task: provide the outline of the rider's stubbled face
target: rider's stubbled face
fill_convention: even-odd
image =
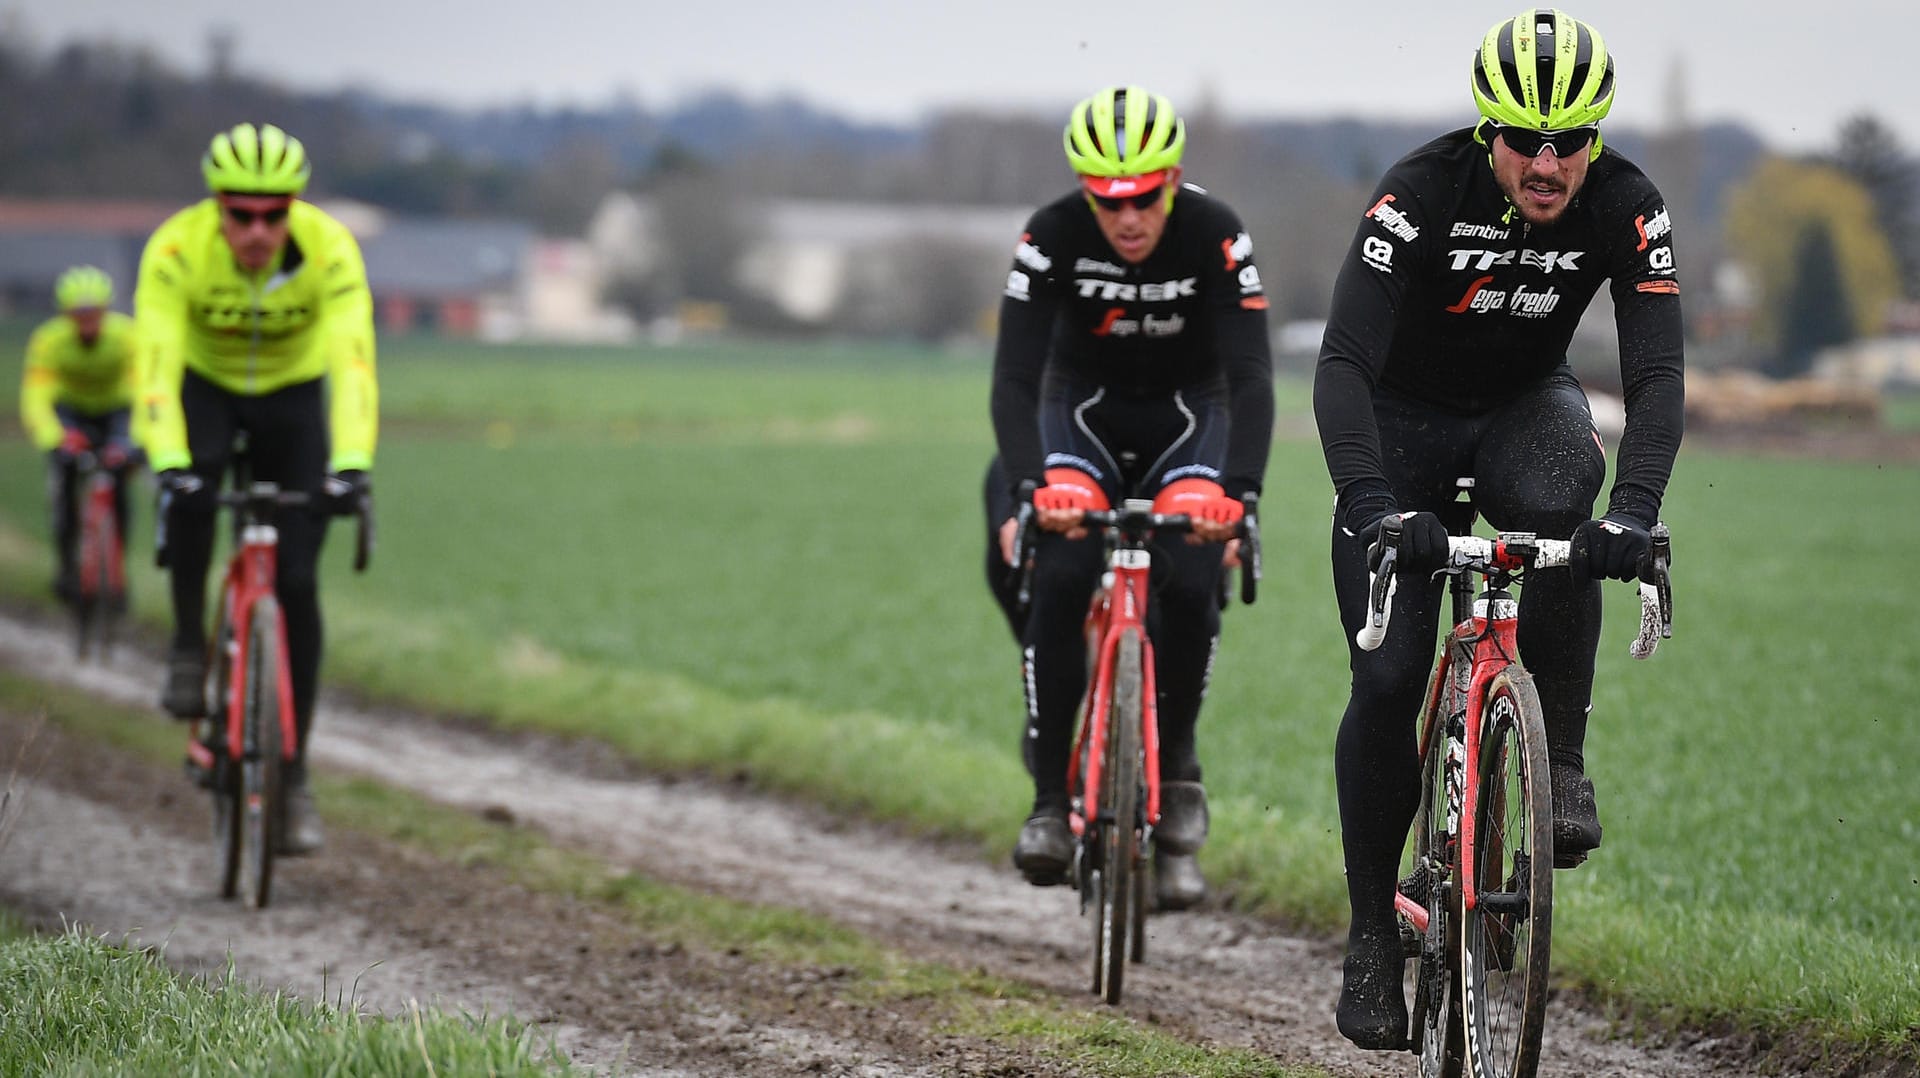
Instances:
[[[1497,136],[1492,140],[1492,164],[1498,184],[1517,210],[1523,220],[1532,225],[1550,225],[1559,219],[1584,183],[1589,165],[1589,154],[1585,148],[1561,158],[1549,146],[1536,156],[1529,158],[1507,147],[1503,137]]]

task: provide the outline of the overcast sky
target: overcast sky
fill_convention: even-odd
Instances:
[[[0,33],[27,32],[42,45],[109,36],[145,43],[189,70],[203,70],[211,26],[234,31],[240,69],[313,90],[356,85],[403,97],[459,105],[518,103],[596,105],[623,91],[656,108],[703,89],[729,88],[755,98],[788,93],[858,119],[909,121],[941,106],[978,105],[1059,111],[1104,83],[1140,82],[1189,104],[1208,94],[1233,116],[1311,118],[1333,114],[1463,124],[1473,113],[1466,80],[1469,58],[1486,28],[1522,9],[1486,0],[1299,3],[1204,0],[960,0],[543,0],[470,4],[433,0],[0,0]],[[1892,126],[1908,154],[1920,154],[1920,107],[1914,107],[1912,43],[1920,39],[1920,1],[1890,0],[1756,3],[1751,0],[1577,0],[1566,9],[1596,26],[1614,51],[1621,82],[1613,119],[1636,126],[1659,124],[1670,113],[1678,72],[1694,120],[1742,120],[1779,150],[1829,149],[1841,121],[1864,110]]]

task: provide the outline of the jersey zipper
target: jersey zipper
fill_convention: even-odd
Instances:
[[[252,396],[257,390],[258,364],[261,335],[261,306],[263,295],[260,289],[259,272],[249,274],[249,283],[251,294],[251,337],[247,370],[247,393]]]

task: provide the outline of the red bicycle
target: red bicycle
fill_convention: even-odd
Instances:
[[[1551,788],[1541,706],[1532,680],[1521,664],[1517,646],[1518,600],[1508,591],[1526,571],[1567,565],[1570,542],[1502,532],[1493,538],[1459,534],[1450,539],[1448,567],[1454,622],[1432,676],[1418,727],[1423,792],[1412,830],[1413,864],[1394,897],[1409,958],[1417,961],[1408,1048],[1419,1056],[1422,1078],[1533,1078],[1541,1047],[1548,985],[1553,873]],[[1641,573],[1642,624],[1629,652],[1643,660],[1671,633],[1670,536],[1659,523]],[[1382,529],[1383,556],[1371,581],[1369,618],[1355,641],[1369,651],[1384,639],[1392,607],[1400,519],[1393,516]],[[1474,576],[1485,579],[1486,588],[1474,596]]]
[[[1153,645],[1146,628],[1151,564],[1150,540],[1157,535],[1183,535],[1191,529],[1189,516],[1156,514],[1150,500],[1128,499],[1117,510],[1087,510],[1082,524],[1104,536],[1108,568],[1093,596],[1085,622],[1090,678],[1080,709],[1077,739],[1069,764],[1070,822],[1077,843],[1070,878],[1079,893],[1081,912],[1093,912],[1093,991],[1111,1005],[1120,1002],[1127,960],[1144,961],[1147,866],[1153,828],[1160,822],[1159,747]],[[1256,599],[1260,567],[1257,495],[1248,494],[1240,527],[1241,597],[1248,604]],[[1015,562],[1031,571],[1024,506]],[[1023,578],[1021,603],[1029,597]]]
[[[81,492],[75,560],[77,590],[74,605],[76,621],[76,657],[105,659],[110,649],[117,621],[126,609],[126,584],[122,533],[117,501],[119,488],[131,466],[128,462],[113,467],[91,450],[78,454],[74,460],[74,483]]]
[[[278,541],[274,518],[279,511],[320,511],[307,492],[282,490],[274,483],[254,482],[218,495],[218,503],[234,510],[234,546],[220,589],[216,626],[209,643],[209,715],[195,724],[188,743],[188,771],[212,792],[219,895],[227,899],[239,894],[250,907],[266,907],[270,896],[273,864],[283,827],[282,770],[296,755],[297,738],[283,614],[275,593]],[[363,496],[353,510],[357,522],[354,570],[365,571],[372,547],[371,500]]]

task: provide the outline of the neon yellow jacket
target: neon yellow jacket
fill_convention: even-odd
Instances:
[[[23,425],[34,445],[43,451],[55,448],[62,440],[63,426],[54,408],[63,403],[85,415],[99,415],[131,407],[136,394],[137,337],[133,318],[109,310],[103,317],[100,333],[90,347],[80,339],[73,320],[64,314],[49,320],[33,331],[27,346],[19,403]]]
[[[372,302],[360,249],[348,229],[309,202],[293,201],[288,218],[289,239],[277,266],[254,274],[240,268],[220,230],[219,205],[210,197],[171,216],[150,238],[142,256],[134,303],[142,350],[140,405],[134,415],[134,435],[144,445],[155,472],[191,464],[180,394],[186,368],[232,393],[254,397],[322,377],[328,377],[332,471],[370,469],[377,436],[377,391]]]

